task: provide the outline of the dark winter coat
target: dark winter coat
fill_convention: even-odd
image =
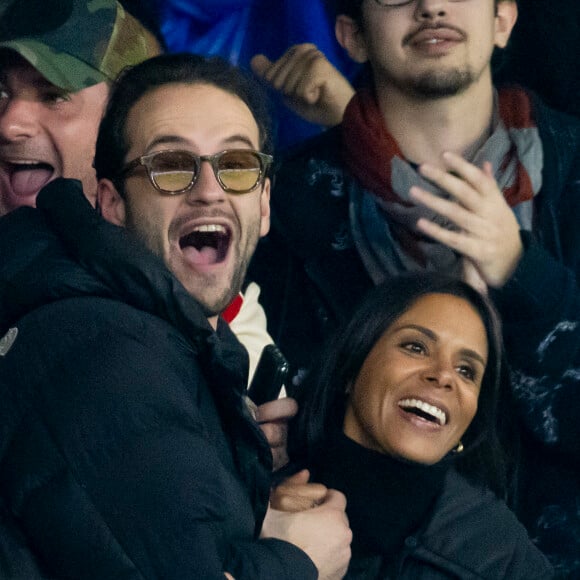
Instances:
[[[243,397],[247,373],[247,354],[224,323],[214,333],[198,305],[159,260],[126,232],[102,220],[86,201],[78,183],[61,179],[49,185],[38,197],[39,210],[24,208],[0,219],[0,338],[0,444],[0,497],[10,515],[12,529],[18,529],[45,574],[52,578],[91,579],[117,578],[222,579],[227,570],[237,579],[316,578],[316,570],[305,553],[285,541],[257,539],[268,501],[271,460],[268,444],[247,410]]]
[[[346,511],[353,534],[352,557],[345,580],[551,580],[554,572],[546,559],[530,541],[525,529],[502,500],[483,485],[471,482],[456,470],[457,454],[449,454],[436,464],[428,465],[404,461],[365,447],[342,434],[339,428],[327,430],[328,437],[320,455],[309,459],[307,465],[314,480],[345,493],[347,500]]]
[[[490,491],[472,484],[452,469],[445,479],[442,492],[429,514],[423,526],[405,539],[404,547],[393,559],[378,554],[366,557],[353,556],[347,580],[355,580],[549,580],[553,578],[553,570],[544,556],[532,545],[524,528],[505,504]]]

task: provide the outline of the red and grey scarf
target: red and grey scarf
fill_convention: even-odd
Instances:
[[[409,270],[428,269],[460,272],[460,259],[454,252],[417,234],[413,229],[418,217],[424,217],[441,223],[441,217],[422,207],[413,204],[408,196],[409,187],[416,185],[445,197],[448,195],[422,178],[413,165],[406,161],[396,142],[385,126],[383,117],[374,95],[366,90],[358,93],[348,105],[343,121],[344,156],[348,168],[363,186],[366,193],[355,187],[350,191],[350,219],[355,242],[369,273],[377,283],[387,275]],[[517,217],[521,228],[529,230],[532,226],[532,200],[541,188],[543,157],[542,145],[533,119],[530,100],[526,92],[518,88],[502,89],[495,99],[492,133],[470,161],[481,168],[486,160],[491,162],[496,180]]]

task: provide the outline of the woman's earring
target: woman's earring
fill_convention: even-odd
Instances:
[[[455,448],[453,449],[454,453],[458,454],[464,451],[464,446],[462,442],[460,440],[459,442]]]

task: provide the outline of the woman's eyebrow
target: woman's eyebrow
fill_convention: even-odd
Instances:
[[[428,328],[423,326],[411,323],[401,325],[394,328],[394,331],[397,332],[403,330],[410,329],[415,330],[425,335],[430,339],[436,341],[438,340],[438,336],[434,332]]]
[[[408,324],[402,325],[395,328],[394,330],[397,331],[408,329],[415,330],[423,334],[431,340],[437,343],[438,339],[438,335],[428,328],[420,325],[410,323]],[[473,359],[481,363],[485,367],[487,363],[483,356],[476,351],[468,348],[464,348],[460,350],[462,356]]]
[[[471,349],[469,349],[465,348],[460,351],[463,356],[467,358],[470,358],[479,362],[485,367],[487,364],[486,360],[477,352]]]

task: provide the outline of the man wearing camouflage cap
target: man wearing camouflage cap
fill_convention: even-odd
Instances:
[[[95,200],[96,180],[92,164],[98,126],[109,91],[109,83],[126,66],[135,64],[160,52],[159,45],[153,36],[114,0],[0,0],[0,216],[24,205],[34,205],[38,191],[48,182],[60,176],[80,178],[88,198]],[[0,578],[44,579],[8,511],[0,502]]]
[[[86,195],[93,201],[96,191],[96,181],[92,164],[97,128],[109,90],[109,84],[122,69],[160,53],[160,47],[155,37],[114,0],[0,0],[0,216],[22,205],[34,206],[38,191],[48,182],[58,177],[73,177],[81,180]]]

